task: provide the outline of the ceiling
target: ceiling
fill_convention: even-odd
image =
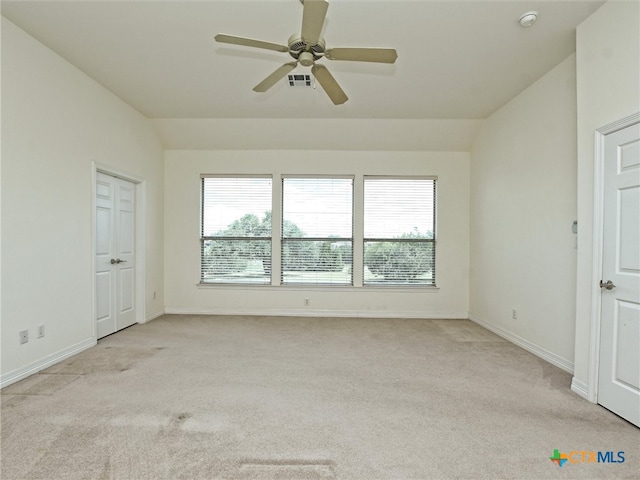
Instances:
[[[289,35],[300,32],[303,7],[299,0],[101,1],[57,1],[1,1],[3,15],[148,117],[181,126],[188,119],[206,119],[199,129],[228,118],[241,122],[247,119],[363,119],[419,121],[452,120],[479,120],[487,117],[575,51],[575,27],[605,2],[592,0],[402,1],[331,0],[323,31],[328,47],[377,47],[397,49],[398,59],[394,65],[322,60],[350,98],[344,105],[334,106],[320,87],[289,87],[285,79],[265,93],[255,93],[252,88],[282,64],[291,61],[289,54],[214,42],[214,35],[222,32],[286,45]],[[518,18],[529,9],[539,11],[538,22],[526,30],[519,25]],[[299,65],[293,73],[309,73],[309,69]]]

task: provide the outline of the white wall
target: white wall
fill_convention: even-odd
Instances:
[[[95,343],[93,302],[92,237],[93,161],[145,180],[146,199],[146,244],[142,253],[146,259],[148,284],[144,293],[147,319],[162,312],[163,270],[163,155],[161,146],[149,121],[119,99],[7,20],[2,18],[2,348],[2,384],[10,383],[51,363]],[[29,343],[19,345],[18,331],[29,329]],[[40,339],[36,338],[36,324],[45,323],[46,336]],[[156,300],[151,300],[154,289],[160,294]]]
[[[365,151],[428,151],[432,152],[469,151],[483,121],[479,119],[425,119],[333,118],[163,118],[151,120],[167,150],[298,150]],[[292,132],[310,132],[307,134],[292,134]],[[322,132],[321,136],[314,132]]]
[[[176,312],[288,315],[396,316],[454,318],[466,318],[468,297],[469,153],[452,153],[325,151],[166,151],[165,222],[166,312]],[[365,174],[438,175],[438,198],[437,291],[431,293],[425,289],[397,289],[330,287],[323,288],[282,286],[276,287],[197,287],[200,278],[199,259],[199,236],[200,174],[253,173],[282,174],[352,174],[359,178]],[[309,308],[302,305],[305,297],[311,299]]]
[[[592,277],[593,265],[594,167],[594,136],[597,129],[640,111],[640,1],[611,1],[603,6],[577,28],[577,45],[578,177],[578,220],[579,224],[575,340],[575,368],[572,389],[586,398],[595,392],[597,385],[589,378],[592,310],[593,295],[600,295],[597,280]]]
[[[576,87],[575,56],[572,55],[486,120],[473,146],[471,154],[471,191],[470,318],[566,370],[572,371],[575,305],[576,238],[571,229],[576,213]],[[517,319],[512,318],[512,310],[517,309]]]

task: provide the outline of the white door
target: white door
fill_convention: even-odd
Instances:
[[[136,322],[135,301],[135,185],[130,182],[98,172],[96,182],[96,280],[95,278],[97,338],[103,337],[131,325]]]
[[[635,124],[606,136],[604,140],[604,199],[603,278],[601,284],[601,326],[598,395],[598,403],[636,425],[640,427],[640,124]]]

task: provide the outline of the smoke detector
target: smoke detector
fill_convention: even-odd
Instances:
[[[533,25],[536,21],[538,16],[538,12],[536,11],[530,11],[525,13],[520,17],[519,21],[520,25],[524,28],[527,28]]]

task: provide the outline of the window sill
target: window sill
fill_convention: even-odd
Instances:
[[[417,292],[424,293],[438,293],[440,288],[436,286],[414,285],[370,285],[358,286],[336,285],[323,285],[319,284],[311,285],[291,285],[249,284],[197,283],[196,288],[201,289],[236,290],[245,290],[250,289],[280,291],[319,291],[317,290],[347,292],[351,291],[364,292],[377,292],[386,291],[404,293],[413,293]]]

